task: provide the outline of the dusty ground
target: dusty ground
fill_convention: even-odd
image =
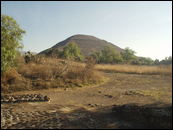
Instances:
[[[45,129],[50,128],[64,128],[62,129],[70,128],[74,129],[89,128],[148,128],[141,124],[135,123],[135,125],[127,121],[122,120],[118,118],[113,114],[111,110],[113,105],[118,105],[129,104],[134,103],[140,106],[148,104],[152,104],[156,106],[164,106],[164,104],[172,104],[172,77],[168,76],[156,75],[142,75],[134,74],[112,73],[104,73],[110,80],[103,84],[102,85],[79,88],[69,89],[54,89],[34,91],[21,92],[17,92],[13,94],[25,94],[38,93],[46,95],[52,98],[50,102],[19,103],[11,104],[1,104],[1,128],[5,129],[6,128],[10,129],[13,128],[28,128],[35,129],[41,128]]]

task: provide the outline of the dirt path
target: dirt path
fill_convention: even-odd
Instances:
[[[111,109],[113,105],[119,105],[126,104],[135,103],[139,105],[152,104],[156,104],[160,105],[165,104],[171,104],[172,100],[172,77],[156,75],[144,75],[126,74],[104,73],[110,80],[102,85],[96,86],[92,86],[83,88],[67,89],[55,89],[34,91],[24,92],[17,92],[13,94],[25,94],[38,93],[46,95],[51,98],[51,102],[27,103],[5,104],[1,104],[1,128],[40,128],[75,128],[114,128],[139,128],[144,127],[139,124],[135,124],[135,126],[128,122],[119,120],[112,113]],[[146,92],[141,94],[137,91]]]

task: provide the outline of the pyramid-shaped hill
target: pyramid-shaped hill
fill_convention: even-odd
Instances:
[[[81,50],[82,54],[86,56],[87,56],[93,53],[94,52],[102,50],[105,46],[111,46],[118,52],[120,52],[124,50],[119,47],[111,43],[101,39],[97,38],[93,36],[87,35],[77,34],[79,35],[75,35],[68,38],[63,41],[62,41],[58,43],[52,47],[41,52],[38,54],[49,54],[47,53],[51,54],[51,53],[56,51],[57,49],[60,50],[61,50],[70,43],[74,42],[75,43],[78,45]]]

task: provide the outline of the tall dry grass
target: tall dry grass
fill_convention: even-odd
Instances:
[[[1,90],[4,92],[9,92],[27,90],[46,89],[50,88],[69,87],[78,87],[95,84],[102,82],[103,76],[101,76],[100,72],[95,71],[90,62],[89,61],[86,65],[84,64],[75,62],[61,59],[49,58],[44,57],[41,61],[34,63],[36,62],[31,62],[27,64],[26,64],[22,62],[21,63],[16,69],[14,68],[6,73],[1,79],[3,81],[1,84]]]
[[[10,92],[24,90],[46,89],[48,88],[69,87],[82,86],[96,84],[101,82],[105,80],[105,76],[104,78],[101,73],[99,70],[103,71],[116,72],[125,73],[146,74],[155,74],[172,75],[172,65],[166,66],[148,66],[126,65],[117,65],[99,64],[95,65],[95,64],[92,60],[92,59],[86,61],[86,63],[83,63],[66,60],[61,59],[49,58],[44,57],[39,63],[36,63],[32,62],[28,64],[25,64],[21,58],[20,60],[20,64],[19,64],[17,69],[14,68],[8,71],[3,77],[1,75],[1,90],[4,92]]]
[[[94,67],[96,62],[95,61],[92,57],[87,57],[85,61],[86,62],[85,64],[74,62],[71,63],[71,68],[66,75],[66,78],[69,79],[74,80],[79,83],[90,84],[98,83],[99,82],[103,81],[104,78],[101,73],[95,70]]]
[[[115,72],[124,73],[128,73],[143,74],[159,74],[168,75],[172,75],[172,65],[168,65],[156,66],[147,66],[131,65],[111,65],[103,64],[99,64],[95,66],[95,69],[105,71]]]

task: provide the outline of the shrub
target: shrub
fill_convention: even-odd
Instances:
[[[29,81],[25,80],[25,78],[16,71],[17,70],[13,68],[11,69],[10,69],[4,73],[4,74],[1,78],[1,91],[5,93],[24,90],[29,90],[31,86],[29,85]]]
[[[4,84],[5,82],[9,84],[13,84],[15,81],[16,80],[21,78],[21,75],[15,70],[17,69],[12,68],[10,69],[4,73],[4,74],[1,78],[1,80]]]

